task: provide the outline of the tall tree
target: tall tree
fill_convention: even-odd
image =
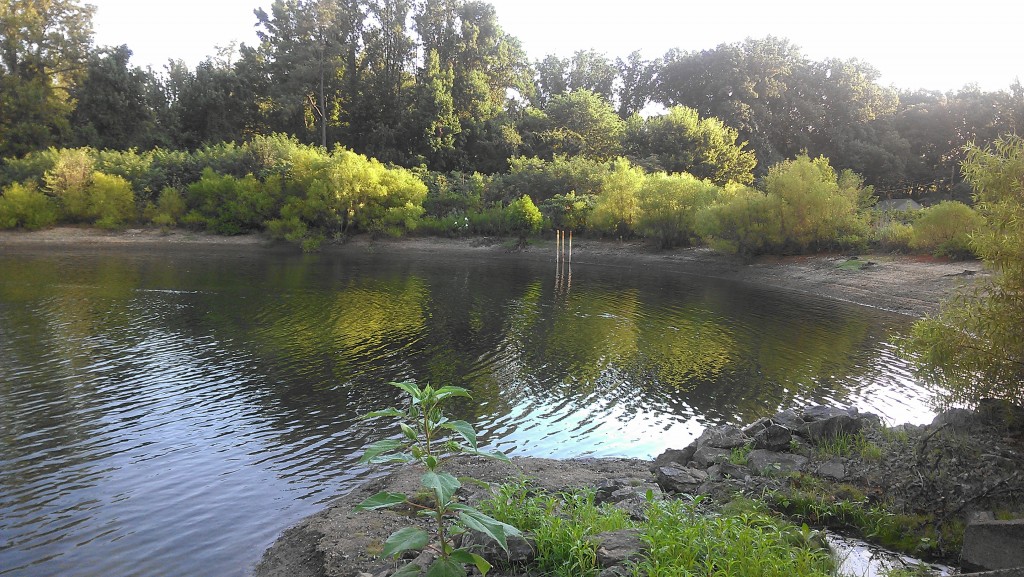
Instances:
[[[92,19],[95,8],[72,0],[9,0],[0,4],[0,156],[13,156],[64,142],[70,132],[69,116],[74,108],[70,93],[84,76],[93,34]]]
[[[409,149],[405,140],[410,130],[407,120],[414,83],[412,72],[415,53],[415,43],[407,28],[412,8],[411,0],[371,0],[368,5],[369,24],[363,33],[365,68],[365,76],[361,84],[360,98],[352,119],[352,136],[356,149],[385,161],[406,164],[409,160]]]
[[[654,96],[658,74],[662,64],[660,59],[648,60],[643,59],[639,51],[634,51],[625,60],[620,58],[616,59],[617,72],[620,83],[617,93],[618,113],[621,118],[625,119],[634,114],[640,113],[651,101]]]
[[[73,144],[103,149],[150,148],[154,146],[170,144],[167,134],[159,127],[156,114],[159,103],[150,102],[151,87],[157,80],[152,73],[128,65],[132,52],[124,45],[96,50],[89,58],[87,72],[83,80],[70,93],[77,103],[71,117],[74,133]]]
[[[274,0],[269,14],[261,8],[254,11],[260,28],[258,32],[270,71],[272,91],[271,102],[279,120],[277,129],[299,134],[310,129],[317,134],[316,141],[326,147],[329,121],[338,116],[337,89],[336,81],[341,70],[351,63],[350,55],[359,39],[361,23],[365,15],[356,3],[334,0]]]
[[[603,160],[609,160],[622,152],[622,139],[625,123],[615,112],[610,103],[600,96],[587,90],[579,90],[553,97],[543,111],[529,109],[520,124],[524,142],[524,154],[549,159],[556,155],[577,156]]]
[[[717,118],[701,119],[695,109],[678,106],[672,108],[665,114],[643,120],[635,115],[627,124],[625,140],[627,155],[633,163],[652,171],[662,171],[672,173],[688,173],[700,179],[708,179],[720,186],[732,181],[747,184],[753,183],[753,171],[756,165],[756,158],[753,152],[745,149],[746,142],[737,143],[738,131],[726,126]]]

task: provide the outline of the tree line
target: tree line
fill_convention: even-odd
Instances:
[[[92,8],[73,0],[13,0],[0,9],[0,157],[19,157],[51,147],[190,151],[223,142],[242,143],[257,135],[281,133],[329,150],[338,145],[388,164],[446,172],[506,174],[515,158],[583,157],[604,162],[621,156],[650,171],[684,172],[721,182],[747,172],[762,179],[773,165],[805,153],[813,159],[825,155],[836,169],[860,173],[880,197],[904,196],[969,199],[959,168],[967,143],[990,143],[1002,134],[1019,132],[1024,120],[1024,89],[1018,80],[1006,91],[986,92],[970,85],[957,91],[900,91],[878,84],[878,70],[858,59],[811,60],[786,38],[749,39],[700,51],[671,51],[659,58],[644,59],[638,51],[620,59],[587,49],[565,59],[554,55],[531,61],[516,38],[503,31],[491,4],[464,0],[275,0],[269,11],[255,10],[258,45],[225,46],[193,69],[178,59],[159,71],[131,66],[128,46],[96,47],[92,41]],[[686,114],[705,124],[700,130],[678,131]]]

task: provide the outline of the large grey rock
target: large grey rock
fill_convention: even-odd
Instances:
[[[797,431],[803,427],[804,421],[801,415],[791,408],[778,413],[771,418],[772,422],[787,428],[793,431]]]
[[[696,444],[692,444],[683,449],[669,449],[665,451],[657,457],[655,459],[651,466],[651,471],[654,472],[659,468],[665,466],[686,466],[692,459],[693,455],[697,448]]]
[[[788,449],[792,438],[792,434],[791,430],[783,426],[772,423],[754,434],[752,440],[754,449],[763,449],[771,451],[782,451]]]
[[[727,462],[732,454],[730,449],[721,448],[709,446],[701,446],[693,453],[692,461],[704,468],[716,463]]]
[[[965,531],[961,556],[962,563],[966,568],[991,570],[1024,567],[1024,519],[1003,521],[981,521],[968,524]]]
[[[625,529],[598,534],[593,539],[596,544],[596,559],[600,567],[607,568],[620,565],[639,556],[644,550],[645,542],[641,539],[639,529]]]
[[[802,470],[808,462],[808,458],[801,455],[769,451],[760,449],[754,449],[748,456],[748,467],[756,474],[785,474]]]
[[[730,449],[743,446],[751,440],[740,429],[731,425],[723,425],[725,426],[712,427],[705,430],[696,442],[698,448],[703,446]]]
[[[857,433],[860,429],[861,421],[855,418],[845,414],[840,414],[834,416],[813,421],[807,422],[799,432],[798,432],[813,442],[819,442],[825,440],[832,439],[844,434],[851,435]]]
[[[762,417],[742,428],[742,432],[749,437],[751,437],[771,424],[771,419],[766,417]]]
[[[842,408],[826,405],[807,406],[803,411],[803,421],[814,421],[830,419],[839,416],[846,416],[854,419],[858,417],[858,411],[855,407],[847,408]]]
[[[697,489],[708,477],[707,473],[703,470],[684,467],[676,467],[668,466],[659,468],[656,473],[657,483],[662,490],[667,493],[678,493],[695,494]]]

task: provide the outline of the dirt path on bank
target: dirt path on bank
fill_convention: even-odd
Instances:
[[[656,267],[681,273],[729,280],[819,296],[914,316],[936,313],[941,301],[960,287],[973,283],[989,274],[979,261],[952,262],[917,256],[893,255],[861,255],[854,260],[844,255],[767,256],[749,261],[703,248],[657,250],[640,241],[625,242],[578,239],[574,242],[571,262],[574,267],[595,266],[629,268]],[[299,250],[259,235],[221,236],[178,230],[167,232],[154,229],[134,229],[112,232],[87,228],[60,227],[36,232],[0,231],[0,252],[48,250],[243,250]],[[539,240],[524,249],[510,249],[511,242],[498,239],[477,238],[463,239],[417,238],[375,240],[364,236],[339,244],[328,244],[322,249],[327,255],[370,251],[383,256],[390,252],[462,255],[492,255],[531,260],[554,260],[556,251],[555,240]]]

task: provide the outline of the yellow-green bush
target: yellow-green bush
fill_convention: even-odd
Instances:
[[[984,226],[984,218],[968,206],[956,201],[944,201],[939,204],[922,210],[921,215],[915,222],[909,245],[912,249],[931,253],[937,256],[956,258],[970,258],[973,254],[970,244],[970,235]]]
[[[696,235],[696,212],[709,206],[717,199],[720,188],[707,180],[700,180],[689,174],[683,173],[677,174],[655,173],[646,177],[638,193],[639,211],[637,231],[646,236],[659,239],[664,247],[688,245]]]
[[[19,183],[15,183],[4,189],[0,197],[0,229],[13,228],[23,228],[27,230],[35,230],[53,225],[57,221],[58,211],[54,201],[33,186]]]
[[[631,166],[628,160],[619,157],[613,164],[612,171],[605,177],[601,192],[597,196],[590,220],[591,227],[597,232],[622,237],[631,236],[640,213],[638,193],[645,181],[645,174],[642,169]]]
[[[94,172],[87,193],[87,203],[86,218],[102,228],[117,228],[135,217],[135,209],[134,196],[129,182],[120,176],[106,174],[99,172]]]
[[[813,160],[803,154],[793,160],[782,162],[771,168],[764,180],[764,193],[747,190],[725,196],[724,202],[701,213],[699,227],[706,242],[721,249],[751,255],[766,253],[797,253],[828,249],[863,248],[869,235],[867,216],[861,211],[873,189],[864,186],[861,178],[848,170],[837,174],[824,156]]]
[[[88,197],[88,192],[94,173],[94,164],[89,149],[60,149],[52,168],[46,171],[43,177],[47,190],[57,199],[61,206],[65,220],[73,222],[86,222],[91,221],[90,204]]]
[[[780,212],[781,199],[776,196],[770,196],[755,189],[743,186],[728,187],[720,202],[698,212],[695,225],[697,234],[711,247],[719,251],[747,255],[754,255],[770,252],[780,245],[783,235],[780,219],[770,217]]]

